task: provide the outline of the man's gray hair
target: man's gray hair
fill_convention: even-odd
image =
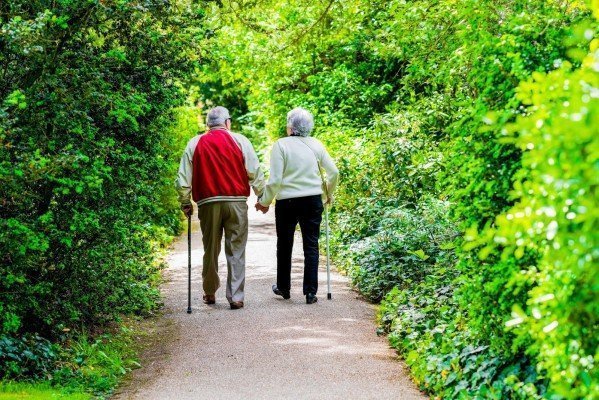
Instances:
[[[227,119],[230,119],[230,115],[227,108],[221,106],[217,106],[209,110],[207,114],[206,124],[209,129],[216,126],[224,126]]]
[[[305,109],[299,107],[290,111],[287,115],[287,126],[292,130],[292,135],[297,136],[308,137],[312,130],[314,126],[314,122],[313,117],[311,113]]]

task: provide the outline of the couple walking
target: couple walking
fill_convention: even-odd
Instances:
[[[295,229],[299,222],[303,240],[304,260],[304,274],[303,289],[307,304],[317,302],[319,253],[318,244],[323,209],[323,194],[328,193],[324,200],[329,203],[338,180],[338,170],[325,148],[317,139],[309,137],[314,125],[313,117],[306,109],[296,108],[287,114],[287,137],[278,140],[273,146],[270,157],[270,178],[266,184],[258,158],[251,143],[245,136],[231,131],[231,116],[225,107],[216,107],[208,111],[206,122],[209,131],[190,139],[182,157],[176,183],[182,210],[189,218],[193,211],[190,197],[197,203],[204,250],[202,275],[204,292],[203,301],[207,304],[215,304],[215,294],[220,285],[218,273],[218,261],[223,233],[225,237],[225,252],[228,270],[226,295],[232,310],[244,307],[245,261],[245,250],[248,233],[247,199],[252,187],[258,199],[255,208],[266,214],[272,202],[276,200],[275,211],[277,239],[277,283],[272,287],[274,294],[290,299],[292,250]],[[326,182],[322,172],[322,168],[326,173]]]

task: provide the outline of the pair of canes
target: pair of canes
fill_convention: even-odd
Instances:
[[[329,205],[325,204],[325,219],[326,241],[326,258],[327,280],[327,299],[331,300],[332,298],[331,288],[330,271],[329,243],[329,223],[328,206]],[[191,302],[191,213],[188,217],[188,302],[187,313],[190,314],[192,313]]]

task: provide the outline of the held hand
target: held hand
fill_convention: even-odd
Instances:
[[[189,218],[193,213],[193,206],[190,204],[186,205],[182,205],[181,207],[181,211]]]
[[[267,206],[262,206],[258,201],[255,205],[256,210],[259,211],[261,211],[264,215],[267,211],[268,213],[269,207]]]

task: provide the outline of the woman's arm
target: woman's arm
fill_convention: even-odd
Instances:
[[[284,159],[282,151],[278,142],[274,144],[274,145],[271,151],[270,158],[270,175],[269,180],[264,190],[263,194],[259,199],[260,204],[265,207],[269,207],[273,200],[274,200],[280,189],[282,182],[284,167]]]
[[[328,153],[326,149],[323,144],[323,152],[321,162],[322,168],[326,171],[327,186],[327,190],[330,200],[338,183],[339,177],[339,172],[333,160]]]

